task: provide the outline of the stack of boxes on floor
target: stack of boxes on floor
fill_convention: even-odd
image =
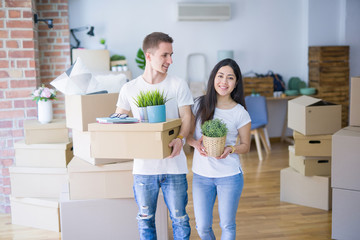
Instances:
[[[93,142],[89,126],[93,125],[110,128],[114,126],[123,124],[99,124],[94,122],[97,117],[107,117],[115,112],[118,96],[117,92],[107,94],[83,95],[67,95],[65,98],[66,126],[72,130],[74,157],[68,165],[68,184],[63,185],[60,201],[61,231],[62,239],[66,240],[79,239],[138,239],[137,216],[138,209],[133,194],[133,177],[132,172],[134,155],[128,158],[116,157],[111,153],[121,148],[124,153],[128,151],[121,146],[127,142],[122,136],[116,137],[113,131],[106,131],[104,140],[97,142]],[[158,239],[167,239],[167,209],[162,197],[159,197],[156,219]],[[92,154],[93,149],[99,149],[100,154]],[[141,144],[136,144],[138,152]],[[104,147],[97,146],[104,143]],[[126,124],[129,128],[132,124]]]
[[[359,172],[360,168],[360,77],[352,77],[351,80],[350,105],[350,117],[349,126],[346,127],[340,130],[333,135],[332,150],[333,157],[332,162],[332,182],[333,198],[332,221],[332,239],[359,239],[360,233],[359,222],[360,224],[360,176]]]
[[[61,189],[67,178],[67,165],[73,156],[72,147],[72,143],[69,139],[69,134],[65,124],[65,120],[55,119],[51,123],[45,124],[41,124],[36,120],[24,120],[25,140],[15,143],[15,166],[10,168],[11,186],[12,191],[11,198],[12,223],[15,224],[55,231],[60,231],[59,200]]]
[[[327,210],[331,209],[331,187],[330,189],[332,135],[341,128],[341,105],[338,105],[323,101],[319,99],[307,96],[302,96],[288,101],[288,127],[294,130],[294,146],[289,146],[289,163],[290,167],[281,170],[280,187],[280,200],[296,204]]]

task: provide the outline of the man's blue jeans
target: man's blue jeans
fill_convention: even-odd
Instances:
[[[190,231],[189,218],[185,210],[188,200],[187,190],[188,188],[186,174],[164,174],[160,175],[134,175],[134,194],[139,210],[137,218],[139,231],[141,240],[149,240],[156,239],[155,216],[159,191],[160,187],[163,193],[165,202],[169,210],[172,223],[174,240],[186,239],[190,239]]]
[[[213,209],[216,197],[218,197],[218,208],[220,219],[220,226],[222,230],[221,239],[224,240],[235,240],[236,234],[236,214],[243,187],[243,175],[242,173],[227,177],[217,178],[210,178],[201,176],[194,173],[193,178],[193,192],[194,210],[197,230],[199,235],[202,240],[213,240],[215,237],[212,227],[213,219]]]

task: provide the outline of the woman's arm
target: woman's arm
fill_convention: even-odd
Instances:
[[[204,148],[202,142],[202,137],[198,140],[194,139],[194,134],[196,125],[195,121],[195,117],[192,113],[191,116],[191,122],[189,134],[186,140],[186,141],[189,145],[193,147],[199,151],[200,155],[205,156],[207,156]]]

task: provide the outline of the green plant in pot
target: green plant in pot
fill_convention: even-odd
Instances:
[[[160,92],[159,90],[152,90],[154,91],[149,91],[145,92],[141,91],[140,92],[136,98],[134,98],[136,106],[139,108],[140,117],[142,122],[151,122],[149,123],[165,122],[166,120],[166,111],[165,104],[168,100],[166,96],[165,97],[164,92]]]
[[[216,157],[220,156],[223,152],[225,147],[226,138],[227,132],[228,134],[228,129],[226,125],[222,120],[218,119],[214,119],[206,121],[201,125],[201,129],[203,136],[203,144],[207,152],[208,156],[215,157]]]

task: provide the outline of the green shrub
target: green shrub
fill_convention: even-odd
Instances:
[[[155,106],[158,105],[164,105],[168,100],[162,91],[161,93],[157,90],[152,90],[154,91],[149,91],[145,92],[141,91],[140,92],[136,98],[134,98],[135,102],[135,105],[139,107]]]
[[[122,55],[115,54],[110,57],[110,61],[111,61],[126,60],[126,57]]]
[[[211,120],[205,121],[203,125],[202,123],[201,130],[203,135],[209,137],[223,137],[227,135],[228,129],[226,125],[222,120],[218,119],[213,119]]]

